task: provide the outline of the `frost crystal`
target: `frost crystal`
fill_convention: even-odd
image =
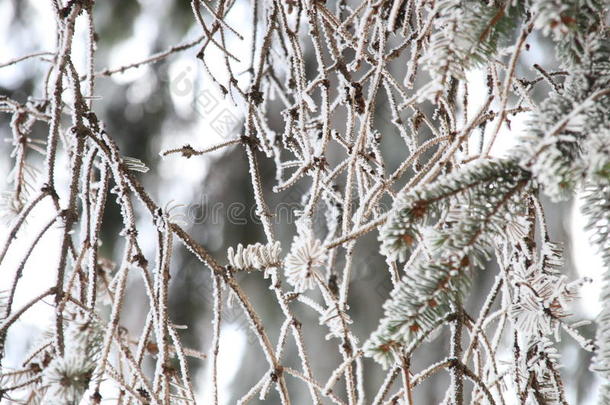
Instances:
[[[542,272],[536,265],[519,272],[515,281],[518,291],[519,302],[515,303],[511,308],[511,315],[514,319],[517,329],[529,336],[538,336],[551,334],[556,332],[559,325],[559,320],[567,316],[566,304],[576,298],[576,284],[568,283],[565,276],[558,276]]]
[[[325,265],[326,257],[326,252],[320,241],[313,236],[311,232],[306,232],[301,235],[295,237],[291,247],[290,253],[285,257],[285,271],[288,282],[298,291],[304,291],[315,287],[315,278],[314,273]]]
[[[325,337],[328,339],[335,337],[340,338],[344,336],[344,326],[350,325],[352,321],[346,312],[337,310],[339,309],[335,306],[332,306],[327,309],[325,313],[321,315],[319,321],[320,325],[326,325],[329,329],[329,334]]]
[[[240,243],[235,250],[231,247],[228,249],[227,254],[228,260],[231,266],[236,269],[249,271],[256,270],[264,270],[268,268],[278,266],[280,262],[281,247],[279,242],[274,242],[276,243],[263,245],[264,244],[257,243],[253,245],[248,245],[244,248]]]
[[[43,402],[46,404],[57,405],[63,404],[68,405],[75,405],[79,403],[94,374],[102,343],[102,330],[98,324],[92,321],[76,320],[71,323],[66,330],[65,340],[66,344],[64,356],[54,358],[44,370],[42,376],[42,383],[46,390]]]

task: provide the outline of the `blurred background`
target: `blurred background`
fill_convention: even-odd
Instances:
[[[156,63],[97,79],[93,107],[124,155],[140,159],[151,170],[138,176],[159,205],[171,208],[174,221],[185,223],[194,238],[207,248],[224,265],[227,247],[265,241],[262,229],[254,214],[255,209],[245,152],[241,146],[231,146],[204,156],[187,159],[174,155],[162,159],[160,151],[189,144],[197,150],[242,133],[243,121],[242,100],[223,95],[204,72],[195,46]],[[120,67],[202,35],[187,0],[108,0],[95,3],[95,24],[98,35],[95,71]],[[170,300],[173,323],[188,327],[181,332],[185,346],[208,353],[212,340],[211,316],[212,290],[209,271],[178,246],[172,269]],[[264,358],[240,308],[224,306],[220,356],[220,403],[233,403],[262,377]],[[582,300],[573,306],[576,319],[594,319],[600,307],[598,303],[601,263],[589,246],[576,201],[560,204],[546,204],[548,221],[553,239],[565,243],[567,275],[571,278],[590,276],[595,282],[586,285]],[[0,0],[0,64],[23,54],[55,50],[55,22],[49,0]],[[363,342],[377,325],[391,287],[384,259],[379,255],[375,232],[362,239],[356,253],[349,314],[354,321],[352,330]],[[22,102],[41,95],[44,77],[50,65],[43,55],[0,69],[0,94]],[[261,171],[269,204],[275,212],[278,235],[286,252],[294,234],[294,215],[308,186],[307,180],[278,195],[270,191],[275,183],[273,163],[261,157]],[[568,386],[568,402],[575,404],[593,403],[597,380],[588,370],[589,354],[579,349],[570,338],[562,342],[563,373]],[[17,304],[54,283],[54,270],[48,263],[55,263],[57,229],[53,229],[42,239],[24,273],[24,289],[17,291]],[[47,327],[53,308],[43,303],[28,313],[9,333],[5,366],[16,366],[40,332]],[[262,318],[272,340],[276,341],[283,317],[265,279],[244,275],[239,279]],[[304,328],[305,342],[315,359],[313,373],[324,382],[340,362],[336,340],[326,340],[322,328]],[[111,273],[122,247],[115,244],[122,226],[117,206],[108,200],[101,253],[109,262],[107,268]],[[389,169],[396,167],[405,156],[396,129],[390,125],[390,111],[380,104],[376,121],[380,132],[397,133],[382,144]],[[548,71],[556,68],[550,43],[536,35],[530,41],[530,49],[518,74],[534,78],[532,63],[542,63]],[[10,128],[10,114],[0,113],[0,138],[9,140],[0,144],[0,190],[7,190],[13,161]],[[133,283],[129,287],[122,325],[140,328],[147,312],[139,305],[146,300],[142,285]],[[250,50],[249,1],[237,0],[228,17],[228,23],[243,29],[244,41],[228,38],[232,50],[243,44],[243,56]],[[201,404],[210,403],[210,373],[206,361],[194,360],[189,363]],[[439,403],[445,391],[438,384],[446,384],[446,376],[441,373],[416,389],[416,404]],[[476,276],[469,308],[475,312],[497,273],[493,263]],[[416,353],[413,365],[417,371],[444,355],[446,340],[438,338]],[[365,358],[367,398],[371,401],[384,375],[379,365]],[[83,22],[77,23],[73,60],[79,72],[84,72],[86,37]],[[514,117],[511,132],[504,133],[495,153],[500,154],[512,145],[519,130],[530,124],[523,118]],[[19,246],[0,269],[0,290],[8,283],[24,248]],[[143,215],[140,238],[152,254],[155,235],[147,217]],[[217,49],[209,48],[208,64],[218,77],[224,77],[224,63]],[[477,98],[476,86],[482,89],[486,74],[474,70],[469,75],[472,98]],[[42,167],[44,156],[31,154],[31,188],[39,188],[35,167]],[[290,392],[301,392],[299,404],[310,403],[305,385],[288,378]],[[284,357],[284,364],[300,369],[293,342],[289,342]],[[318,315],[296,306],[296,316],[304,323],[318,324]],[[43,209],[26,226],[24,237],[48,218]],[[249,82],[249,59],[245,56],[238,80],[243,85]],[[33,131],[34,138],[45,139],[48,128],[37,123]],[[282,117],[279,112],[269,125],[276,131],[283,130]],[[0,226],[0,241],[6,239],[10,211]],[[533,98],[542,99],[548,89],[541,86]],[[315,67],[313,50],[309,48],[305,58]],[[265,402],[279,403],[274,390]],[[60,184],[66,184],[65,171],[58,170]],[[321,216],[315,224],[323,231],[325,218]],[[591,325],[586,335],[594,335]],[[68,168],[65,156],[60,161]]]

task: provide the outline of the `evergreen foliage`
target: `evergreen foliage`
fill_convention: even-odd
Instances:
[[[565,394],[557,371],[556,350],[549,335],[557,334],[560,326],[569,328],[587,351],[598,348],[595,368],[610,381],[610,250],[608,227],[610,218],[610,49],[603,5],[593,1],[533,1],[528,11],[535,19],[534,26],[555,39],[558,58],[569,73],[563,83],[547,78],[555,91],[534,110],[529,121],[528,133],[503,161],[486,160],[481,163],[463,166],[434,182],[402,193],[396,198],[389,218],[380,231],[381,252],[391,260],[403,261],[410,256],[403,277],[384,306],[384,318],[365,346],[366,352],[385,366],[395,364],[406,349],[431,332],[468,296],[472,268],[480,268],[495,253],[499,262],[509,266],[505,276],[512,289],[511,321],[522,336],[528,359],[516,373],[526,381],[533,378],[537,386],[534,390],[526,384],[518,389],[531,393],[541,403],[565,403]],[[534,227],[528,219],[536,216],[531,202],[538,184],[554,202],[574,196],[575,191],[585,187],[585,213],[607,267],[602,298],[604,308],[598,320],[599,327],[595,344],[583,338],[569,326],[557,321],[569,315],[565,310],[568,301],[576,297],[580,281],[569,283],[561,273],[561,249],[544,240],[538,259],[532,234]],[[464,70],[471,66],[467,61],[487,61],[495,54],[491,45],[474,41],[489,15],[482,9],[472,13],[481,19],[462,31],[457,30],[457,20],[469,21],[470,1],[439,2],[439,19],[445,28],[437,30],[429,49],[444,55],[431,70],[440,81],[446,72],[461,80]],[[606,384],[599,401],[604,404],[610,401],[610,390]],[[496,24],[496,29],[508,36],[511,30]],[[476,48],[459,48],[460,44],[469,44]]]
[[[515,234],[523,236],[524,226],[519,223],[526,211],[526,196],[531,186],[529,174],[511,160],[485,160],[465,166],[431,184],[398,197],[388,222],[380,231],[383,252],[391,259],[398,258],[402,261],[418,241],[421,248],[410,262],[405,275],[392,292],[391,298],[385,305],[385,318],[367,346],[367,352],[376,356],[381,353],[393,356],[393,352],[389,350],[393,344],[400,343],[407,345],[422,334],[427,332],[459,302],[464,298],[470,286],[470,274],[473,268],[481,268],[490,256],[500,239],[514,240]],[[509,227],[510,222],[518,225]]]
[[[495,57],[501,46],[506,46],[513,35],[519,21],[522,17],[522,7],[512,6],[508,3],[489,3],[473,0],[442,0],[436,3],[435,11],[437,15],[434,23],[436,30],[430,39],[430,44],[423,59],[429,72],[437,83],[444,84],[447,78],[464,79],[465,72],[471,68],[483,65],[490,59]]]

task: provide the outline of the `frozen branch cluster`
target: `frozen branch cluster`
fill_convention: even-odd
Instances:
[[[11,220],[6,241],[0,247],[0,263],[11,253],[28,217],[48,200],[56,211],[41,228],[0,301],[0,362],[4,355],[8,330],[33,306],[50,299],[55,310],[51,333],[43,335],[19,369],[0,368],[0,396],[37,403],[101,403],[103,382],[115,388],[121,404],[188,404],[196,402],[187,356],[210,366],[213,403],[220,404],[218,354],[222,349],[223,293],[226,289],[242,311],[266,361],[256,365],[261,377],[253,387],[242,387],[240,405],[257,398],[272,401],[272,388],[283,405],[296,401],[292,384],[302,384],[313,404],[415,403],[418,385],[445,370],[449,375],[444,404],[567,403],[558,347],[560,330],[584,350],[595,351],[594,367],[606,382],[598,403],[610,402],[610,47],[605,1],[368,0],[364,1],[191,0],[194,21],[202,36],[125,66],[94,72],[96,43],[94,1],[52,1],[58,41],[46,76],[40,78],[39,101],[20,102],[0,95],[0,112],[10,114],[13,171],[3,210]],[[195,47],[198,60],[210,83],[245,111],[242,131],[223,143],[199,151],[187,144],[161,153],[169,159],[191,158],[227,148],[242,148],[265,241],[228,249],[227,258],[217,259],[151,197],[138,178],[149,169],[144,162],[123,155],[95,109],[95,80],[166,59]],[[569,280],[563,266],[562,249],[548,232],[540,191],[555,201],[574,196],[577,190],[585,190],[585,212],[607,269],[595,339],[585,336],[569,308],[585,280]],[[208,356],[185,346],[168,312],[170,272],[179,243],[212,274],[213,340]],[[386,272],[393,288],[374,333],[363,336],[357,316],[350,309],[355,253],[365,234],[378,232],[379,250],[388,265],[371,271]],[[53,226],[61,228],[54,284],[16,309],[12,303],[28,260],[42,236]],[[244,277],[263,277],[284,320],[280,329],[271,331],[235,275],[242,270]],[[296,229],[290,240],[279,240],[268,194],[296,188],[301,196]],[[119,206],[123,228],[115,266],[99,250],[108,204]],[[147,293],[146,319],[139,330],[124,326],[126,284],[136,279]],[[535,31],[552,40],[562,71],[546,71],[543,60],[531,66]],[[439,335],[445,341],[441,360],[419,370],[411,365],[420,348]],[[335,359],[320,359],[312,342],[304,340],[303,327],[322,327],[337,355]],[[499,265],[493,287],[481,294],[473,294],[469,286],[489,261]],[[250,8],[249,34],[229,24],[227,15],[237,3]],[[492,153],[498,137],[517,136],[522,141],[503,158]],[[155,230],[154,254],[140,245],[139,231],[144,222]],[[60,187],[55,174],[61,155],[69,160],[69,185]],[[87,25],[87,47],[74,47],[76,21]],[[76,49],[84,49],[88,69],[79,73],[72,61]],[[511,128],[511,122],[529,112],[530,123],[524,135]],[[465,75],[476,68],[488,79],[477,88]],[[275,173],[267,179],[260,173],[261,158],[274,162]],[[316,372],[318,363],[338,362],[331,376]],[[34,124],[47,125],[47,139],[36,139],[31,132]],[[383,382],[371,392],[372,371],[386,373]],[[34,169],[31,152],[43,153],[45,163]],[[245,65],[249,81],[242,86],[236,75]],[[485,93],[483,103],[474,109],[473,92]],[[314,325],[296,316],[310,310]],[[287,358],[288,341],[296,347],[295,358]],[[38,54],[17,58],[2,66],[19,63]],[[326,219],[321,229],[312,225],[319,216]]]

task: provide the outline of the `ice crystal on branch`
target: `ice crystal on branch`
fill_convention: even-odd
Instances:
[[[96,322],[78,319],[71,322],[66,331],[66,345],[64,355],[53,358],[42,374],[42,385],[45,391],[43,403],[74,405],[79,404],[93,377],[97,366],[102,344],[102,330]]]
[[[545,337],[541,337],[533,339],[528,339],[525,345],[526,350],[518,365],[516,372],[519,376],[518,381],[523,382],[519,388],[520,396],[525,399],[525,404],[561,404],[566,403],[563,384],[558,370],[559,364],[559,354],[555,346],[552,341]]]
[[[577,292],[583,280],[568,282],[567,277],[561,274],[561,269],[563,262],[560,248],[551,243],[547,242],[543,246],[539,261],[535,260],[528,266],[521,260],[513,263],[513,269],[514,275],[512,281],[514,288],[514,301],[509,312],[515,323],[516,329],[528,336],[543,336],[557,333],[561,322],[570,315],[567,308],[570,302],[577,298]]]
[[[291,247],[290,253],[286,257],[284,262],[287,281],[298,291],[303,291],[314,288],[316,283],[316,277],[322,277],[316,272],[322,269],[325,264],[326,256],[326,252],[320,241],[314,237],[311,232],[303,232],[302,234],[295,237]]]
[[[344,336],[344,327],[349,325],[353,323],[348,314],[343,311],[339,311],[336,306],[332,306],[327,309],[319,318],[319,325],[326,325],[329,330],[329,334],[326,335],[326,339],[329,339],[333,337],[340,338]]]
[[[227,254],[228,260],[233,269],[250,271],[255,270],[264,270],[273,267],[277,267],[281,262],[280,253],[281,255],[281,247],[279,242],[274,242],[276,243],[263,245],[264,244],[257,243],[253,245],[248,245],[244,248],[242,244],[238,244],[237,248],[229,247]]]

